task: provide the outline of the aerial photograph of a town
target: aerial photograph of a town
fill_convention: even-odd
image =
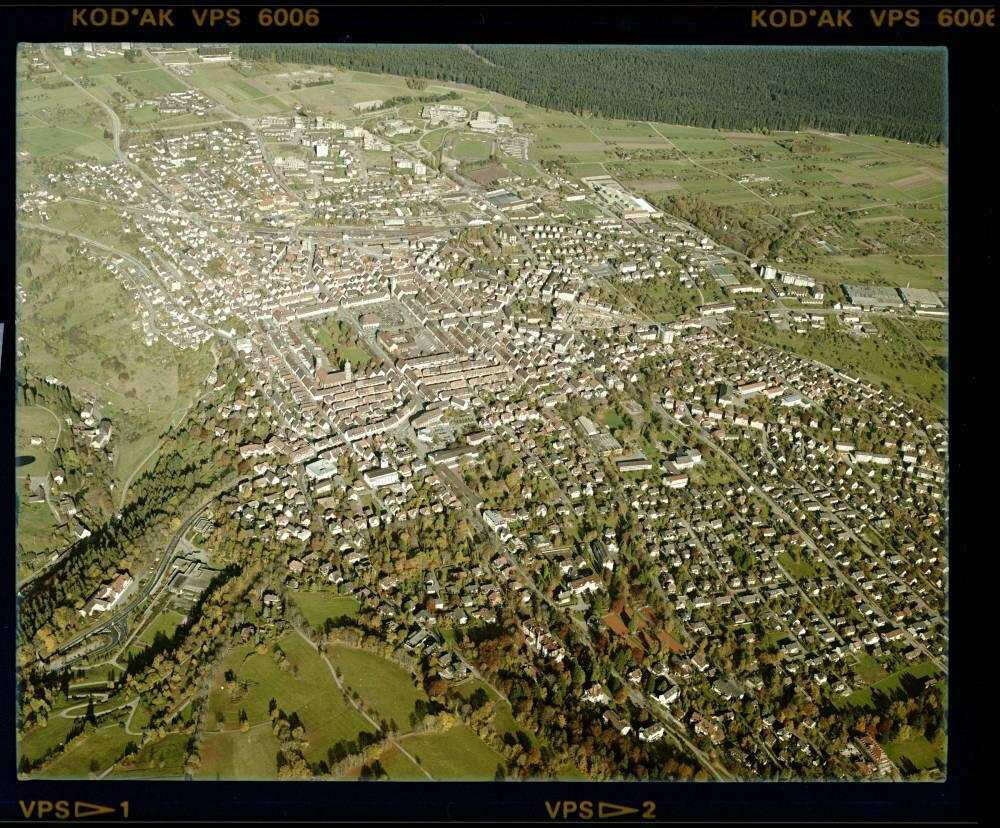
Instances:
[[[948,147],[944,49],[71,42],[19,44],[16,67],[16,269],[15,420],[17,770],[21,779],[263,780],[938,781],[948,778]]]

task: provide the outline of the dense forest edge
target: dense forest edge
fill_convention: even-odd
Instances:
[[[869,134],[925,144],[947,143],[944,78],[946,60],[944,50],[927,48],[822,48],[445,45],[244,44],[238,51],[245,60],[327,65],[368,72],[420,77],[475,86],[546,108],[617,119],[646,120],[711,128],[754,131],[815,129],[852,134]]]

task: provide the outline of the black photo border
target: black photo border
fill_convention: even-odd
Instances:
[[[0,530],[6,557],[0,570],[0,664],[0,821],[39,819],[38,802],[53,803],[48,819],[59,817],[54,803],[62,803],[71,817],[81,801],[115,809],[101,819],[122,818],[120,803],[128,801],[130,821],[542,821],[553,820],[550,809],[563,801],[592,801],[596,821],[599,801],[640,809],[615,821],[642,821],[642,802],[654,801],[659,821],[975,822],[977,757],[972,731],[985,725],[988,690],[970,691],[991,659],[979,638],[979,627],[989,628],[988,603],[972,593],[993,550],[979,498],[988,425],[971,422],[994,378],[982,365],[991,352],[985,293],[996,274],[996,167],[1000,160],[987,126],[998,121],[998,30],[942,28],[932,24],[937,9],[990,4],[757,4],[730,2],[614,6],[553,3],[510,5],[443,3],[348,4],[294,3],[301,8],[319,8],[322,22],[317,29],[262,30],[251,23],[256,9],[281,5],[225,3],[204,6],[241,9],[248,26],[207,30],[191,26],[184,6],[173,4],[49,4],[0,8],[2,78],[0,92],[9,127],[0,134],[0,156],[4,164],[4,274],[0,281],[0,321],[4,322],[0,379],[0,438],[9,459],[14,457],[13,403],[16,332],[14,323],[15,183],[15,54],[18,42],[105,41],[167,42],[552,43],[849,46],[939,46],[947,49],[949,192],[949,354],[950,501],[949,732],[947,780],[934,783],[832,783],[509,782],[280,782],[20,781],[16,778],[14,647],[16,581],[14,555],[14,463],[0,463]],[[923,22],[916,29],[756,29],[749,24],[752,9],[795,6],[806,8],[851,8],[859,18],[867,8],[920,8]],[[176,8],[177,29],[167,31],[135,27],[82,31],[71,24],[71,8]]]

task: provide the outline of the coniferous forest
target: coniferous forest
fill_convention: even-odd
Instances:
[[[427,78],[473,85],[544,107],[612,118],[648,120],[713,128],[763,131],[811,128],[857,134],[871,134],[924,143],[947,142],[944,87],[944,50],[881,48],[872,49],[775,47],[469,46],[430,45],[252,44],[239,47],[243,59],[333,65],[356,70]]]

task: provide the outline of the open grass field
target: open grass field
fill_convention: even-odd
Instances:
[[[345,361],[351,361],[353,370],[360,370],[368,366],[374,358],[361,343],[356,331],[346,323],[331,317],[307,324],[307,330],[324,352],[333,367],[338,370],[342,368]]]
[[[941,290],[947,288],[946,260],[931,257],[925,258],[911,257],[907,262],[885,254],[873,254],[866,256],[820,256],[810,266],[809,271],[817,280],[829,283],[856,282],[902,287],[926,288],[933,290]]]
[[[73,720],[53,713],[44,727],[36,727],[25,733],[18,745],[19,758],[24,755],[29,761],[34,762],[47,754],[65,741],[68,735],[76,724]]]
[[[184,616],[173,610],[166,609],[162,612],[149,623],[138,638],[139,641],[151,646],[155,640],[157,636],[161,634],[169,638],[183,621]]]
[[[134,731],[138,732],[145,728],[151,720],[151,712],[149,708],[140,701],[131,717],[130,728]]]
[[[252,733],[258,725],[270,731],[269,709],[272,698],[286,714],[296,713],[304,725],[310,744],[306,759],[314,763],[326,758],[330,748],[339,741],[353,741],[362,730],[372,731],[371,726],[342,698],[328,669],[317,653],[295,632],[281,638],[278,643],[287,656],[290,667],[284,670],[271,653],[259,654],[247,647],[235,648],[221,663],[209,698],[207,721],[209,730],[238,731],[240,727],[240,713],[244,711]],[[236,678],[231,690],[225,688],[225,674],[231,670]]]
[[[280,744],[268,725],[262,725],[244,733],[237,731],[209,733],[205,735],[201,748],[201,766],[193,777],[197,780],[269,780],[277,778],[277,756],[280,750]]]
[[[464,725],[457,725],[442,733],[417,734],[403,738],[402,744],[436,780],[490,780],[495,777],[498,765],[505,765],[505,759],[482,741],[474,732]]]
[[[145,58],[140,56],[131,61],[122,56],[110,55],[91,58],[80,57],[66,58],[60,55],[56,56],[55,49],[48,49],[50,57],[54,57],[57,64],[68,74],[75,78],[92,76],[102,74],[116,74],[136,72],[155,68],[152,63]]]
[[[178,80],[162,69],[156,68],[130,72],[123,77],[124,85],[140,99],[148,99],[157,98],[170,93],[183,91],[186,87]]]
[[[379,756],[380,763],[391,781],[412,781],[427,780],[426,774],[404,754],[395,747],[390,747]]]
[[[57,439],[61,437],[63,426],[56,414],[41,406],[35,405],[17,405],[15,419],[16,434],[15,451],[19,453],[23,451],[40,455],[49,454],[57,447]],[[31,445],[32,437],[40,437],[43,441],[42,445],[36,446]]]
[[[26,555],[62,548],[70,539],[69,533],[60,528],[50,507],[45,503],[29,503],[26,498],[19,497],[18,508],[17,538]]]
[[[138,752],[115,767],[108,778],[117,779],[175,779],[183,776],[183,768],[187,753],[187,744],[191,736],[181,733],[175,733],[143,746]]]
[[[874,709],[873,692],[879,692],[892,698],[904,691],[901,681],[906,675],[915,678],[931,677],[938,674],[937,668],[929,661],[917,662],[889,675],[869,658],[866,663],[863,659],[860,675],[870,685],[858,689],[846,697],[837,697],[834,701],[834,705],[839,708],[850,707],[862,707]]]
[[[71,155],[81,160],[114,161],[114,152],[110,141],[103,139],[103,129],[81,129],[45,124],[21,127],[18,131],[18,151],[28,151],[35,158],[44,158]]]
[[[122,672],[119,668],[109,664],[101,664],[91,667],[83,668],[78,671],[74,671],[71,686],[73,686],[79,683],[112,680]]]
[[[489,158],[491,142],[488,140],[478,140],[474,138],[463,136],[455,141],[449,152],[450,155],[460,161],[484,161]]]
[[[85,779],[92,773],[101,773],[113,765],[122,755],[129,742],[137,741],[138,737],[129,736],[121,726],[114,724],[99,729],[73,742],[66,751],[55,758],[33,776],[41,778]]]
[[[818,576],[816,570],[808,560],[803,556],[796,560],[791,557],[787,552],[783,552],[779,555],[778,559],[782,566],[795,578],[813,578]]]
[[[328,620],[334,620],[344,617],[355,617],[360,605],[353,597],[337,595],[334,591],[323,590],[314,592],[299,592],[294,595],[294,602],[299,608],[306,620],[314,628],[321,631]]]
[[[329,652],[330,662],[340,670],[344,685],[357,692],[365,702],[381,716],[390,721],[394,721],[401,730],[405,731],[410,726],[410,718],[418,699],[427,699],[422,690],[415,687],[409,673],[399,666],[375,654],[338,645]]]
[[[917,770],[924,770],[936,767],[938,762],[945,763],[947,755],[947,741],[943,735],[931,742],[923,734],[919,733],[905,738],[899,738],[882,744],[889,758],[896,764],[904,768],[908,765]]]

